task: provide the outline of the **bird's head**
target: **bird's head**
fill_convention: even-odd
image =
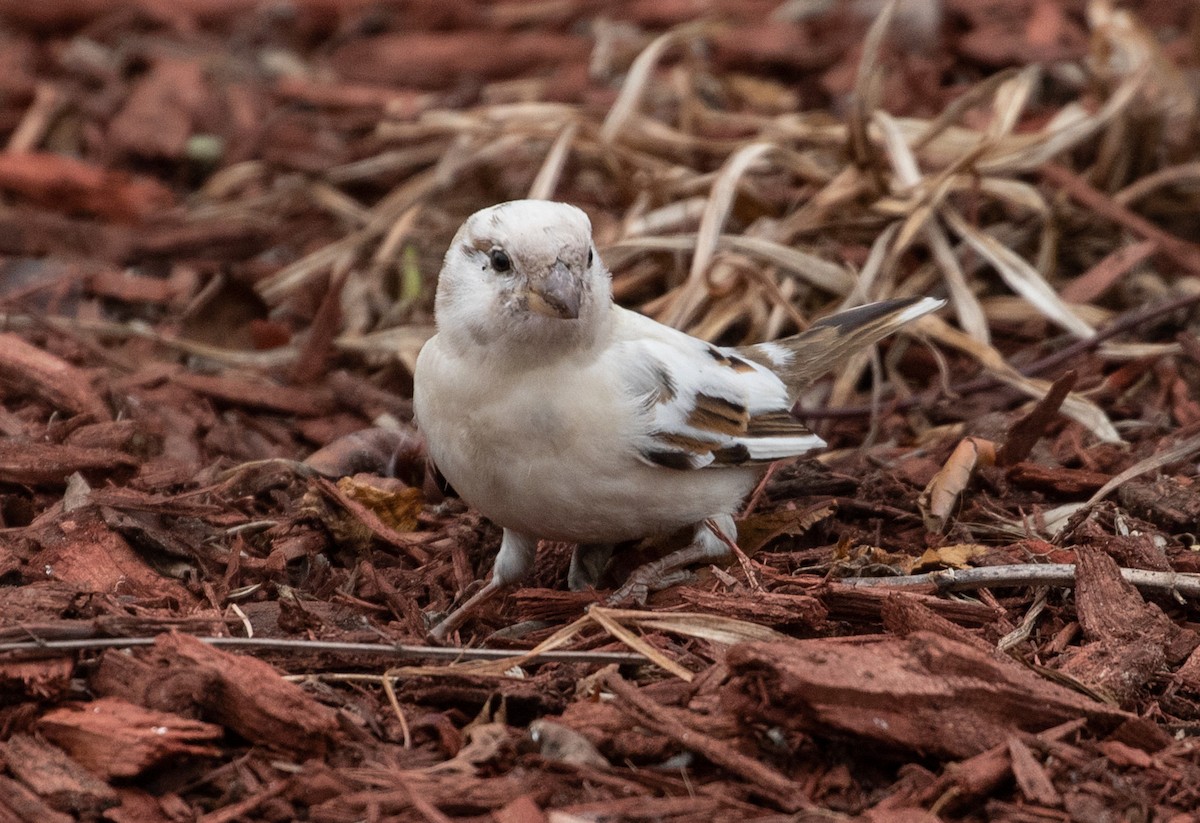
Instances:
[[[474,213],[459,229],[446,255],[438,283],[436,314],[439,333],[468,336],[473,343],[484,346],[505,343],[559,343],[594,339],[597,327],[603,323],[611,298],[610,278],[594,249],[590,222],[584,211],[567,204],[538,200],[509,201]]]

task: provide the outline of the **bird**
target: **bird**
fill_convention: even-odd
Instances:
[[[482,603],[527,576],[534,566],[539,539],[575,543],[567,583],[575,591],[594,586],[616,544],[691,529],[692,543],[637,572],[617,594],[642,593],[650,576],[667,579],[693,563],[729,558],[737,532],[733,514],[774,461],[806,454],[826,444],[791,413],[799,391],[853,353],[945,304],[932,297],[901,298],[863,305],[826,317],[794,337],[740,347],[717,346],[614,303],[610,276],[596,249],[588,215],[573,205],[545,200],[512,200],[477,211],[459,228],[446,253],[435,292],[435,333],[420,350],[414,373],[414,414],[431,462],[465,502],[504,530],[490,580],[430,631],[433,641],[444,641]]]

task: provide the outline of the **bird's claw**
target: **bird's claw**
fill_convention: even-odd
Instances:
[[[646,605],[649,594],[661,591],[674,585],[693,579],[694,575],[686,569],[676,568],[673,563],[658,561],[643,565],[635,570],[624,584],[605,600],[605,605],[613,607],[631,600],[641,608]]]
[[[638,570],[633,573],[627,582],[611,594],[604,602],[607,607],[618,607],[631,600],[640,607],[644,607],[650,592],[648,584],[639,579]]]

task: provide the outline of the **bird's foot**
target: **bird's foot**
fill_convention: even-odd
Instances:
[[[633,571],[625,583],[604,601],[606,605],[613,606],[632,601],[644,607],[648,595],[689,579],[692,574],[685,569],[688,565],[710,558],[711,554],[709,547],[694,543],[683,548],[668,554],[661,559],[644,564]]]
[[[604,605],[608,607],[618,607],[624,605],[630,601],[639,606],[645,606],[649,593],[649,585],[644,581],[639,579],[639,573],[646,567],[643,566],[633,572],[625,584],[616,590],[604,600]]]
[[[721,515],[697,524],[693,543],[633,570],[626,583],[605,600],[606,605],[614,606],[631,600],[644,607],[648,593],[656,592],[689,579],[691,575],[686,568],[693,564],[729,558],[731,554],[727,541],[732,541],[736,536],[736,527],[730,515]],[[718,536],[715,530],[719,530],[724,537]]]

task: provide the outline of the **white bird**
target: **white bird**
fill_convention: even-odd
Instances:
[[[797,337],[735,349],[715,346],[612,303],[610,276],[593,247],[590,221],[582,210],[563,203],[529,200],[504,203],[474,213],[457,232],[445,257],[436,293],[436,335],[425,344],[415,365],[414,410],[431,459],[463,499],[505,530],[489,583],[432,630],[441,641],[482,601],[524,578],[533,566],[539,538],[577,543],[568,578],[572,590],[593,585],[616,543],[693,528],[693,544],[653,565],[656,574],[729,556],[727,541],[737,537],[732,514],[774,460],[801,455],[826,445],[789,412],[799,390],[850,354],[944,304],[933,298],[900,299],[867,305],[823,319]]]

